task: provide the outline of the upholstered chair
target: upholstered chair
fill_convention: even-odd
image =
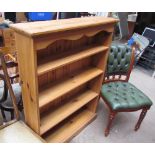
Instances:
[[[134,60],[134,52],[129,46],[125,45],[112,45],[110,50],[108,59],[107,68],[101,90],[101,96],[103,100],[107,106],[109,110],[109,117],[107,126],[105,130],[105,136],[108,136],[112,122],[118,112],[130,112],[140,110],[142,110],[138,121],[135,127],[135,131],[136,131],[140,128],[141,123],[145,116],[147,112],[150,108],[152,104],[152,102],[142,91],[137,88],[132,84],[128,82],[132,68],[133,68]]]

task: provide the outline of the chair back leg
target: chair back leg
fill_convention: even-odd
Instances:
[[[105,135],[106,137],[110,134],[109,133],[111,126],[116,114],[116,112],[110,112],[107,126],[105,130]]]
[[[3,122],[7,122],[5,113],[3,109],[1,107],[1,113],[3,118]]]
[[[146,114],[148,109],[147,108],[143,108],[138,120],[137,124],[135,126],[135,131],[137,131],[139,129],[142,122]]]
[[[15,119],[14,118],[14,110],[10,112],[11,116],[11,120]]]

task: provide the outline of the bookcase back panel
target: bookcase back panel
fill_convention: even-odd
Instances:
[[[50,108],[50,111],[54,110],[65,103],[66,102],[71,99],[75,97],[74,96],[81,94],[82,94],[82,92],[89,90],[90,90],[97,94],[99,93],[98,87],[101,85],[103,76],[102,74],[94,78],[86,83],[83,84],[79,86],[73,90],[68,92],[63,95],[60,96],[54,100],[50,102],[42,108],[40,110],[41,113],[48,111]]]
[[[86,37],[85,36],[83,37],[78,40],[60,40],[56,41],[48,46],[46,47],[48,48],[43,49],[38,51],[37,56],[38,54],[38,65],[39,63],[43,58],[47,58],[49,56],[54,59],[57,55],[64,54],[64,56],[66,56],[70,53],[75,52],[77,52],[84,47],[92,44],[93,41],[92,38]]]
[[[42,136],[46,141],[51,143],[68,142],[82,129],[89,124],[92,120],[93,119],[95,119],[96,115],[96,114],[88,110],[87,106],[86,105],[82,107],[77,111],[52,128],[47,132],[43,135]],[[96,98],[91,101],[87,103],[89,104],[93,104],[91,103],[96,102],[97,98]],[[69,135],[71,134],[72,136]]]
[[[91,46],[95,45],[94,46],[98,44],[103,45],[104,42],[109,34],[108,32],[102,31],[100,32],[99,32],[93,36],[81,36],[79,39],[75,40],[70,40],[66,39],[58,40],[49,44],[46,48],[38,50],[37,52],[38,64],[42,63],[43,59],[49,58],[49,56],[51,60],[56,59],[58,59],[62,54],[62,57],[69,56],[67,55],[72,54],[78,52],[84,48]]]
[[[42,108],[40,110],[41,115],[45,113],[50,110],[51,111],[53,111],[66,103],[68,102],[66,101],[68,101],[77,95],[82,93],[83,92],[88,89],[88,83],[84,84],[80,86],[75,89],[73,90],[75,91],[71,91],[66,94],[61,96],[57,99],[56,99],[48,104]]]
[[[81,71],[82,70],[83,70],[88,67],[91,66],[91,59],[89,58],[85,58],[87,59],[80,60],[78,61],[67,65],[56,69],[39,76],[38,77],[38,81],[39,91],[40,91],[49,84],[53,85],[56,81],[60,81],[60,82],[66,78],[67,79],[68,77],[72,77],[72,75],[76,74],[76,73]]]

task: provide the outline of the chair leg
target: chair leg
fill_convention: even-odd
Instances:
[[[142,122],[147,112],[147,109],[145,108],[143,109],[142,110],[142,111],[140,115],[139,119],[135,127],[135,131],[137,131],[139,129]]]
[[[14,118],[14,110],[9,112],[11,113],[11,120],[15,119]]]
[[[109,133],[111,126],[116,114],[116,112],[110,112],[109,117],[108,123],[106,128],[105,131],[105,136],[107,137]]]
[[[17,105],[18,107],[18,109],[21,113],[23,109],[23,105],[22,96],[20,96],[20,99]]]
[[[7,122],[4,110],[2,108],[1,111],[3,119],[3,122]]]

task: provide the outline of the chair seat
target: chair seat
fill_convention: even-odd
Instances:
[[[142,92],[133,85],[131,83],[127,82],[122,82],[118,81],[120,82],[113,82],[107,83],[102,86],[101,92],[103,96],[107,101],[112,109],[112,110],[116,110],[135,109],[146,107],[150,107],[152,105],[152,101]]]

